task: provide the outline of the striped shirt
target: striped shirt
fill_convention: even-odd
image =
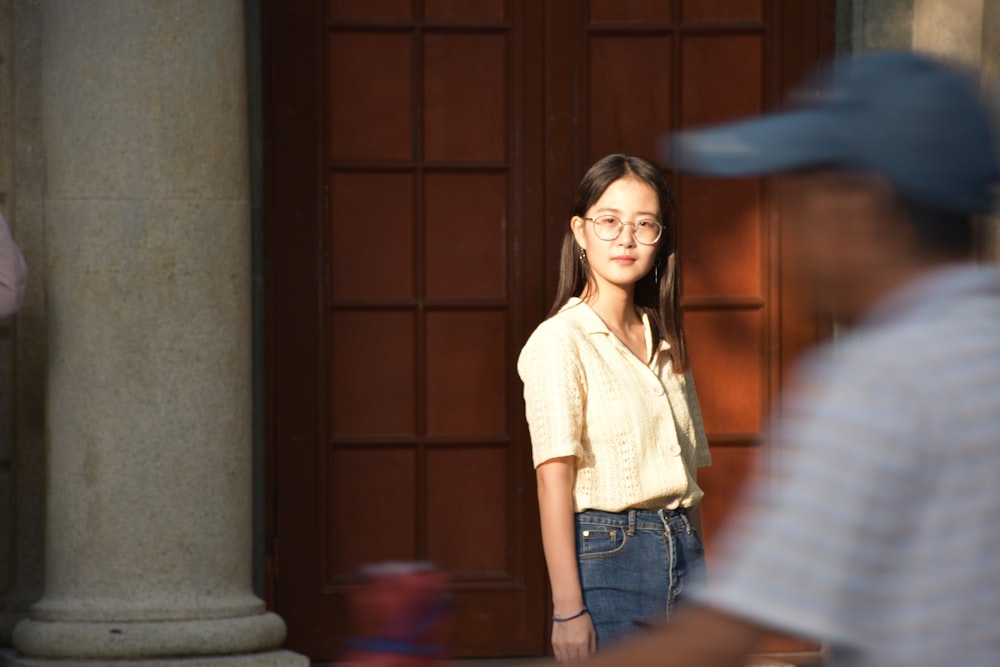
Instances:
[[[699,602],[795,635],[831,641],[830,664],[904,667],[955,665],[970,667],[1000,665],[1000,274],[989,268],[964,267],[939,270],[905,287],[876,308],[857,329],[807,360],[795,390],[789,393],[782,418],[775,424],[774,479],[751,492],[750,509],[733,522],[723,541],[722,554],[709,589],[693,592]]]

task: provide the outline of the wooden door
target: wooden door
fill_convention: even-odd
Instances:
[[[546,648],[548,612],[528,441],[514,360],[522,342],[545,313],[555,285],[556,257],[574,184],[592,160],[616,150],[652,157],[654,142],[663,132],[760,112],[777,104],[782,91],[832,44],[832,0],[306,0],[265,4],[265,56],[271,67],[267,87],[268,400],[271,603],[289,624],[288,646],[318,659],[332,659],[347,626],[342,596],[359,564],[388,560],[429,559],[447,568],[454,578],[457,654],[467,656],[541,654]],[[756,462],[761,420],[789,357],[817,336],[816,319],[792,310],[779,281],[783,257],[779,218],[760,179],[723,182],[672,176],[679,192],[682,262],[688,335],[715,464],[703,474],[708,545]]]
[[[548,0],[547,141],[546,183],[559,186],[554,192],[569,192],[589,164],[611,151],[656,156],[656,141],[664,132],[703,126],[758,114],[778,106],[786,92],[816,63],[833,52],[834,2],[789,0],[589,0]],[[817,314],[792,298],[779,279],[787,254],[782,247],[780,217],[763,179],[708,179],[668,173],[678,195],[679,237],[686,333],[714,464],[698,473],[704,490],[703,517],[710,563],[715,535],[739,499],[745,483],[759,472],[763,424],[788,366],[801,350],[822,336],[827,327]],[[557,197],[547,197],[548,247],[555,248],[561,239],[568,196]],[[774,637],[761,648],[768,651],[812,650],[813,644]],[[556,283],[557,265],[549,261],[546,286],[551,292]]]
[[[524,259],[542,237],[540,189],[542,163],[540,73],[528,57],[526,26],[540,26],[538,2],[491,0],[329,0],[304,11],[305,3],[273,4],[275,60],[294,59],[303,67],[275,68],[274,106],[279,107],[271,145],[275,154],[292,151],[284,136],[301,148],[296,158],[274,166],[274,281],[273,443],[277,502],[274,525],[276,605],[289,624],[288,645],[317,659],[332,659],[348,626],[343,597],[359,567],[372,562],[430,560],[447,569],[452,579],[459,655],[536,654],[544,649],[544,586],[527,438],[514,362],[530,316],[541,309],[541,273]],[[287,195],[289,208],[313,207],[299,219],[284,210]]]

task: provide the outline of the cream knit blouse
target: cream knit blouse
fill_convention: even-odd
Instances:
[[[571,298],[558,314],[541,323],[522,349],[517,366],[523,385],[535,467],[555,457],[576,456],[575,512],[590,509],[617,511],[632,508],[649,509],[691,507],[699,502],[703,494],[696,481],[696,469],[712,463],[692,377],[673,373],[668,354],[669,344],[663,341],[648,365],[642,363],[608,328],[595,312],[578,298]],[[648,318],[644,318],[647,351],[652,345],[652,333]]]

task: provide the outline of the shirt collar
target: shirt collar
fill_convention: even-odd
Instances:
[[[578,297],[571,297],[560,310],[560,311],[571,315],[585,333],[590,334],[600,334],[611,335],[611,332],[604,322],[591,307]]]
[[[560,312],[570,312],[586,334],[590,335],[599,334],[611,337],[613,334],[601,318],[588,304],[578,297],[571,297],[560,310]],[[648,316],[644,313],[642,317],[646,348],[650,349],[652,342],[652,328]],[[668,350],[671,346],[665,339],[660,342],[657,352]]]

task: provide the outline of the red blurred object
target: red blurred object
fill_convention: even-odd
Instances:
[[[441,570],[427,563],[387,563],[365,567],[361,572],[361,580],[350,596],[351,613],[355,639],[349,642],[343,660],[354,664],[375,667],[441,667],[447,664],[447,638],[449,629],[450,597],[448,578]]]

